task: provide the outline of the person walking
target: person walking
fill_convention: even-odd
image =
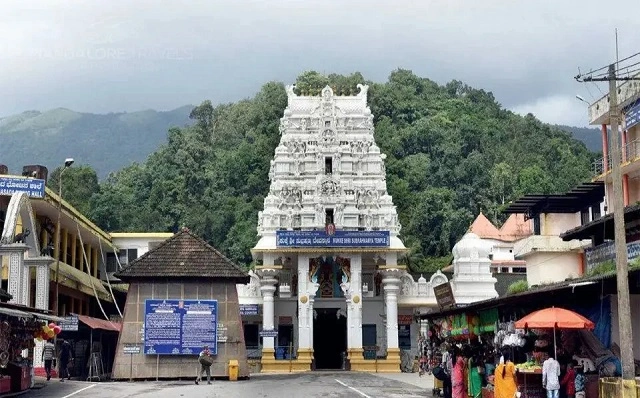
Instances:
[[[44,363],[45,370],[48,382],[51,378],[51,373],[52,369],[53,361],[55,357],[55,345],[47,340],[43,346],[42,355],[42,359]]]
[[[559,398],[560,382],[559,378],[561,373],[560,366],[559,362],[554,358],[553,352],[551,352],[548,359],[543,363],[542,376],[542,381],[543,387],[547,392],[547,398]]]
[[[69,365],[73,360],[72,349],[71,345],[67,340],[63,340],[61,345],[59,358],[58,362],[60,382],[64,382],[64,379],[71,380],[69,369],[68,370]]]
[[[200,370],[194,384],[198,385],[201,380],[202,382],[202,376],[205,372],[207,376],[207,384],[211,385],[211,373],[210,369],[213,361],[209,347],[205,345],[199,355]]]
[[[453,368],[451,376],[452,394],[452,398],[467,398],[467,390],[465,386],[465,361],[462,355],[458,350],[452,356]]]

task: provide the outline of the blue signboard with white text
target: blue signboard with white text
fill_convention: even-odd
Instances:
[[[41,179],[18,177],[0,176],[0,195],[5,196],[10,196],[18,192],[26,192],[30,198],[45,198],[45,181]]]
[[[640,123],[640,101],[638,101],[632,105],[624,112],[625,116],[625,127],[628,131],[632,127]]]
[[[277,247],[390,247],[390,236],[389,231],[335,231],[335,233],[330,235],[325,231],[295,231],[284,230],[280,231],[276,231],[276,241]]]
[[[216,300],[157,300],[147,299],[145,303],[144,346],[144,353],[156,355],[197,355],[207,344],[212,354],[217,356],[217,315],[218,305]]]

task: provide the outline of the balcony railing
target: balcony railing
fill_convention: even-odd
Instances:
[[[624,156],[623,162],[629,162],[634,161],[640,158],[640,139],[636,139],[627,143],[622,147]],[[593,168],[594,176],[599,176],[605,173],[605,158],[601,157],[593,162]],[[606,158],[607,166],[606,170],[609,171],[612,167],[612,158],[610,152]]]

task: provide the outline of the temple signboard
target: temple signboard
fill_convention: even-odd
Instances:
[[[277,247],[390,247],[390,236],[389,231],[347,231],[337,230],[330,234],[325,231],[301,231],[279,230],[276,234]]]
[[[41,199],[45,197],[45,181],[41,179],[18,177],[0,176],[0,195],[5,196],[10,196],[15,193],[22,192],[26,193],[31,198],[37,198]]]
[[[454,307],[456,306],[455,299],[451,286],[450,282],[446,282],[436,286],[433,288],[437,303],[441,309],[446,309]]]

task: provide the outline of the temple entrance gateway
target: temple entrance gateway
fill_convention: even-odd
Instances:
[[[314,352],[315,370],[343,369],[343,357],[347,350],[347,317],[337,308],[320,308],[315,310],[313,339],[314,343]]]

